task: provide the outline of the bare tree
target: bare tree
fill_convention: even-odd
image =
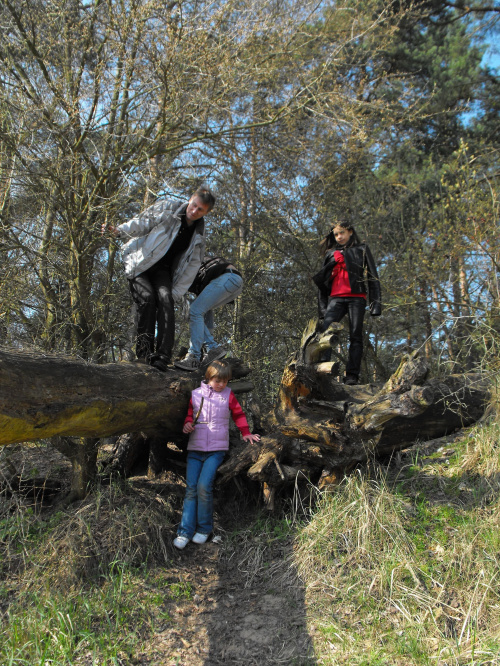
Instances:
[[[86,358],[102,347],[108,327],[110,277],[113,273],[114,253],[104,254],[98,230],[103,222],[131,215],[131,202],[146,202],[165,192],[166,176],[175,173],[175,161],[183,152],[192,157],[201,144],[220,136],[269,124],[294,111],[304,91],[293,84],[276,103],[263,106],[250,124],[244,107],[235,113],[235,101],[275,70],[277,61],[293,63],[296,50],[294,33],[315,5],[296,7],[271,2],[243,5],[230,0],[213,3],[170,2],[167,6],[156,0],[50,4],[36,0],[2,1],[0,15],[4,37],[0,50],[1,102],[4,121],[2,135],[3,155],[9,155],[16,168],[7,178],[16,194],[16,206],[4,207],[4,238],[22,254],[34,277],[29,302],[17,308],[17,319],[31,324],[30,336],[34,339],[44,338],[48,346],[78,349]]]

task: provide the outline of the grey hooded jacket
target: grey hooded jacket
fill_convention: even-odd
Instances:
[[[177,200],[166,199],[157,202],[143,211],[137,216],[118,226],[118,238],[130,240],[123,246],[122,256],[126,275],[128,279],[132,279],[149,269],[163,257],[170,247],[177,234],[181,224],[181,216],[187,208],[187,203],[180,204]],[[204,219],[202,218],[196,222],[196,228],[189,246],[185,252],[181,254],[174,268],[172,295],[176,301],[180,300],[192,283],[200,267],[205,251],[205,230]]]

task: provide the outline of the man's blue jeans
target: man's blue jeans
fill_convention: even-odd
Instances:
[[[212,335],[213,327],[213,309],[220,307],[233,300],[240,294],[243,288],[243,278],[235,273],[224,273],[210,282],[192,303],[190,307],[190,344],[189,351],[196,359],[201,359],[201,348],[204,343],[209,350],[218,346]]]
[[[208,535],[213,531],[213,486],[216,473],[224,458],[225,451],[202,452],[198,451],[188,451],[187,460],[186,483],[186,491],[181,522],[178,529],[178,535],[187,536],[190,540],[196,532]]]

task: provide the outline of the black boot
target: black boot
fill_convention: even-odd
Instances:
[[[169,358],[161,354],[157,354],[151,357],[151,366],[163,372],[165,372],[169,369],[168,366],[170,362]]]

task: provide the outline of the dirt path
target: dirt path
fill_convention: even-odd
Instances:
[[[296,585],[273,587],[273,582],[283,573],[285,552],[268,553],[266,559],[255,573],[249,572],[247,566],[239,560],[237,551],[230,552],[225,546],[209,543],[203,546],[190,545],[176,556],[169,573],[191,583],[192,599],[173,602],[171,610],[172,620],[152,639],[151,644],[138,663],[159,665],[214,666],[221,664],[295,664],[300,665],[315,664],[311,642],[306,627],[303,589]],[[247,557],[249,546],[245,544]]]
[[[216,666],[225,664],[238,665],[288,665],[307,666],[318,663],[314,658],[312,642],[306,626],[305,591],[289,566],[293,537],[275,538],[261,534],[254,526],[258,517],[254,510],[234,516],[227,499],[216,493],[215,500],[215,532],[221,543],[210,541],[203,545],[189,544],[182,552],[172,548],[171,560],[167,566],[169,576],[189,587],[190,596],[170,602],[168,608],[170,619],[153,638],[137,663],[158,666]],[[180,496],[177,507],[179,521],[182,504]],[[170,542],[176,534],[164,535]]]

